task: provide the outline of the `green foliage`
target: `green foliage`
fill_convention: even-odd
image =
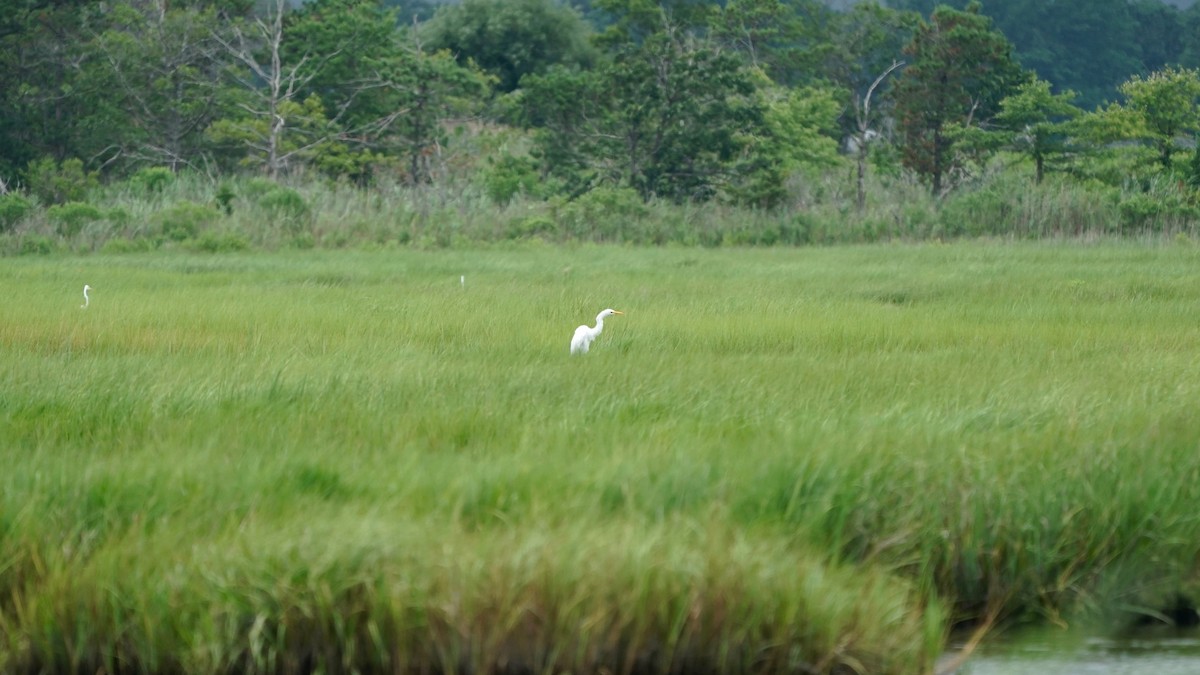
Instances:
[[[45,157],[29,164],[24,172],[25,182],[29,191],[45,204],[61,204],[67,202],[79,202],[85,200],[89,191],[98,186],[98,172],[85,171],[82,160],[75,158],[66,159],[60,163],[49,157]]]
[[[220,213],[212,207],[188,201],[181,201],[159,212],[156,217],[159,224],[162,235],[173,241],[182,241],[194,238],[214,224],[220,217]]]
[[[1167,232],[1193,229],[1200,220],[1200,208],[1190,196],[1176,189],[1168,188],[1159,188],[1153,192],[1135,193],[1127,196],[1119,202],[1121,232],[1136,233],[1149,231],[1160,232]]]
[[[533,75],[525,77],[513,103],[523,124],[533,129],[534,147],[530,154],[539,161],[544,172],[562,182],[569,193],[585,192],[594,180],[595,172],[589,165],[591,161],[589,137],[600,123],[586,115],[586,107],[601,99],[598,92],[601,85],[600,73],[553,68],[544,75]]]
[[[134,253],[143,253],[152,251],[156,249],[158,244],[157,240],[149,238],[137,238],[131,239],[116,237],[108,239],[101,247],[99,251],[103,254],[116,255]]]
[[[1200,142],[1196,142],[1196,146],[1190,159],[1186,176],[1186,181],[1188,185],[1194,189],[1200,189]],[[0,205],[0,213],[4,210]],[[0,222],[4,220],[0,214]]]
[[[763,107],[763,130],[750,138],[735,172],[735,178],[723,189],[723,196],[734,203],[762,208],[773,208],[787,200],[786,181],[791,176],[816,176],[841,164],[838,148],[838,119],[841,114],[840,93],[828,88],[802,87],[791,89],[771,87],[759,91]]]
[[[664,33],[677,36],[702,34],[712,23],[713,15],[717,13],[720,7],[717,3],[696,2],[692,0],[593,0],[592,5],[604,12],[604,29],[596,38],[597,43],[612,53],[625,44],[639,44],[651,36]]]
[[[207,129],[207,137],[230,157],[235,158],[239,166],[261,170],[273,177],[291,167],[318,163],[322,155],[340,144],[333,139],[337,128],[327,119],[321,99],[314,94],[302,101],[284,100],[279,103],[277,113],[279,120],[283,120],[282,132],[275,129],[276,119],[261,115],[243,113],[240,117],[216,119]]]
[[[1047,163],[1064,158],[1073,149],[1068,139],[1074,128],[1070,123],[1084,113],[1071,102],[1077,95],[1070,91],[1052,95],[1049,83],[1036,77],[1020,85],[1014,93],[1001,101],[1000,110],[995,117],[996,125],[1006,132],[1006,141],[1011,148],[1028,156],[1035,161],[1035,180],[1040,183],[1046,171]]]
[[[539,173],[537,161],[530,157],[521,157],[505,154],[490,162],[483,175],[483,181],[488,198],[494,203],[502,206],[507,204],[518,194],[537,196],[543,194],[543,183]]]
[[[224,181],[218,187],[214,197],[218,207],[226,216],[233,216],[233,203],[237,196],[236,192],[228,181]]]
[[[276,186],[257,197],[256,204],[267,214],[267,221],[273,225],[282,225],[291,231],[296,231],[308,223],[311,219],[311,209],[305,200],[296,190],[281,186]]]
[[[828,88],[803,87],[784,91],[768,92],[764,117],[769,136],[769,147],[759,149],[778,159],[785,171],[791,172],[803,169],[816,173],[839,165],[838,140],[838,119],[842,112],[839,104],[840,92]]]
[[[20,255],[49,255],[55,252],[58,248],[55,242],[46,236],[31,234],[27,234],[20,238],[17,253]]]
[[[587,241],[638,241],[639,224],[651,214],[641,195],[634,189],[604,186],[596,188],[564,204],[558,209],[557,220],[565,233],[577,239]]]
[[[503,92],[514,91],[523,76],[542,73],[553,66],[588,67],[597,55],[589,43],[590,30],[577,11],[571,5],[550,0],[465,0],[460,3],[444,3],[423,31],[431,49],[449,51],[463,64],[472,63],[495,78],[496,89]]]
[[[304,83],[297,91],[298,101],[315,97],[324,103],[323,114],[346,128],[359,132],[393,111],[389,89],[371,81],[371,76],[401,57],[400,44],[396,37],[396,12],[384,8],[376,0],[316,0],[304,3],[286,16],[283,58],[288,67],[299,67],[304,60]]]
[[[941,195],[949,185],[944,185],[945,177],[960,166],[961,162],[954,150],[954,139],[947,134],[948,127],[955,124],[963,128],[981,125],[999,111],[999,102],[1026,78],[1012,55],[1012,46],[981,12],[979,2],[972,2],[964,12],[940,5],[926,22],[922,22],[913,40],[905,49],[908,62],[897,82],[897,111],[904,136],[904,164],[926,181],[934,195]]]
[[[866,96],[867,91],[877,78],[902,57],[904,47],[911,42],[921,19],[920,15],[914,12],[896,10],[876,2],[856,2],[847,11],[834,15],[832,25],[822,37],[831,41],[825,52],[823,69],[827,78],[847,93],[850,98],[842,103],[851,110]],[[872,109],[881,114],[872,116],[883,117],[890,115],[893,102],[891,92],[892,78],[887,78],[872,97]],[[843,131],[851,133],[855,131],[856,115],[852,112],[842,120]]]
[[[743,222],[730,224],[727,231],[722,233],[721,244],[736,246],[800,246],[812,243],[811,220],[802,213],[789,218],[776,218],[766,223]]]
[[[62,236],[70,237],[79,233],[86,224],[102,220],[105,216],[101,209],[91,204],[79,202],[68,202],[61,204],[56,204],[49,207],[46,212],[47,219],[56,225],[57,232]]]
[[[827,38],[820,33],[829,30],[836,20],[834,11],[817,0],[798,0],[787,2],[780,0],[731,0],[722,6],[714,7],[708,19],[711,37],[717,42],[741,53],[751,66],[762,70],[776,83],[793,85],[815,79],[828,53]]]
[[[208,150],[203,132],[224,107],[234,105],[224,76],[229,55],[219,41],[231,42],[231,24],[244,10],[215,6],[222,3],[147,3],[128,0],[109,3],[86,34],[89,57],[82,66],[87,80],[108,90],[82,118],[98,137],[89,143],[86,156],[112,156],[117,167],[150,163],[173,171],[192,165]]]
[[[1018,0],[1006,2],[985,2],[985,12],[995,17],[996,24],[1014,44],[1022,64],[1055,85],[1055,89],[1079,91],[1082,104],[1091,109],[1115,98],[1117,85],[1132,74],[1162,66],[1145,51],[1168,44],[1149,22],[1142,24],[1136,9],[1137,5],[1158,4],[1120,0],[1093,0],[1089,2],[1041,2],[1037,0]]]
[[[509,223],[506,230],[506,236],[511,239],[554,238],[558,230],[558,226],[554,220],[548,216],[542,215],[533,215],[515,219]]]
[[[237,182],[239,188],[236,192],[247,199],[252,201],[256,201],[266,194],[275,190],[279,187],[279,183],[270,179],[257,176],[252,176],[243,179]]]
[[[1144,130],[1158,152],[1160,163],[1164,169],[1170,169],[1177,136],[1200,133],[1200,71],[1180,68],[1167,68],[1155,72],[1144,78],[1136,75],[1121,86],[1120,91],[1128,98],[1125,107],[1140,118],[1140,128]]]
[[[121,206],[114,206],[104,210],[103,214],[104,220],[118,227],[125,227],[129,225],[133,222],[133,216],[127,209]]]
[[[185,242],[186,248],[193,251],[208,253],[224,253],[240,251],[248,249],[250,245],[246,238],[240,234],[232,232],[207,230],[194,239],[190,239]]]
[[[0,233],[6,232],[15,228],[35,207],[31,201],[19,194],[13,193],[0,195]]]
[[[129,182],[136,187],[144,194],[160,194],[175,181],[175,175],[170,169],[163,167],[147,167],[139,170],[130,177]]]
[[[755,133],[764,133],[763,111],[750,76],[731,55],[710,44],[684,36],[657,33],[638,44],[623,45],[610,62],[587,74],[558,70],[545,77],[526,77],[520,102],[528,122],[542,122],[544,130],[535,137],[544,171],[561,179],[573,192],[581,192],[598,183],[633,188],[646,200],[658,196],[678,202],[708,200],[735,179],[735,166]]]

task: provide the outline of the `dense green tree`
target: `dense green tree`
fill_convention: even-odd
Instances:
[[[391,112],[393,105],[385,88],[375,86],[380,71],[401,54],[395,14],[382,8],[377,0],[311,0],[286,16],[281,56],[286,64],[294,65],[306,60],[310,71],[299,90],[298,97],[318,96],[325,105],[325,117],[352,130],[368,125]]]
[[[545,72],[548,67],[558,64],[569,66],[590,64],[596,55],[589,41],[590,29],[576,10],[555,0],[465,0],[459,4],[444,4],[423,31],[426,47],[435,51],[443,49],[451,51],[465,66],[469,61],[496,78],[497,90],[504,92],[514,91],[522,77],[528,74]]]
[[[222,43],[243,68],[236,78],[242,87],[238,105],[210,127],[210,138],[243,164],[256,166],[272,177],[302,164],[360,181],[368,181],[386,156],[403,169],[405,180],[416,183],[431,180],[446,139],[446,120],[467,114],[483,100],[484,78],[478,72],[460,67],[447,52],[428,53],[421,49],[411,30],[399,30],[388,13],[369,0],[322,0],[299,11],[288,11],[284,0],[272,0],[266,13],[233,32],[235,38]]]
[[[786,198],[785,184],[789,177],[800,176],[806,178],[837,166],[841,161],[838,149],[838,118],[841,112],[838,92],[832,88],[810,87],[787,88],[770,85],[759,90],[764,109],[762,130],[752,136],[742,161],[736,166],[741,180],[731,181],[726,190],[737,202],[768,208],[776,206]]]
[[[80,154],[80,141],[89,137],[91,131],[77,123],[81,115],[93,107],[98,97],[104,94],[104,86],[81,77],[81,68],[88,60],[83,28],[99,10],[98,4],[80,0],[0,0],[0,171],[13,175],[37,158],[48,156],[60,160]]]
[[[312,96],[306,100],[284,99],[276,104],[275,111],[279,118],[287,121],[281,128],[276,128],[272,118],[260,115],[222,118],[214,122],[207,130],[208,137],[213,143],[226,149],[227,154],[238,159],[239,166],[265,171],[272,178],[292,168],[303,165],[317,166],[317,160],[330,153],[340,154],[344,149],[338,146],[337,128],[325,117],[323,105],[318,97]]]
[[[386,156],[396,158],[406,180],[416,183],[431,181],[438,168],[439,157],[447,142],[445,120],[473,113],[483,101],[487,80],[476,68],[459,65],[447,50],[428,51],[422,46],[420,30],[397,26],[395,12],[384,9],[374,0],[314,0],[289,16],[285,44],[286,61],[312,60],[312,76],[301,89],[324,100],[326,115],[340,130],[336,137],[343,146],[357,148],[363,160]],[[367,178],[367,167],[354,167],[354,153],[344,154],[347,173],[359,179]]]
[[[1180,137],[1193,135],[1200,132],[1200,71],[1180,68],[1166,68],[1144,77],[1135,76],[1121,86],[1120,90],[1127,100],[1124,106],[1139,117],[1144,135],[1154,146],[1160,163],[1164,169],[1170,169],[1177,141]]]
[[[405,42],[401,58],[390,61],[388,68],[380,71],[377,85],[387,91],[394,108],[393,114],[379,120],[374,131],[384,142],[383,149],[401,160],[406,181],[414,184],[431,182],[445,166],[445,157],[451,130],[461,128],[461,123],[473,119],[482,108],[490,80],[478,69],[461,66],[448,51],[426,52],[410,34]]]
[[[762,104],[754,97],[755,86],[734,55],[691,36],[667,30],[625,45],[607,62],[591,73],[572,73],[560,70],[543,77],[527,77],[520,97],[528,121],[545,124],[547,131],[538,135],[540,156],[560,161],[547,163],[545,169],[580,190],[598,182],[630,187],[647,199],[658,196],[680,201],[708,199],[740,177],[736,168],[751,137],[764,132]]]
[[[87,116],[93,127],[109,129],[102,137],[115,156],[128,162],[162,165],[177,170],[198,160],[204,154],[204,131],[219,114],[224,89],[223,78],[228,56],[215,38],[225,28],[215,7],[189,7],[158,0],[148,3],[114,3],[104,17],[108,28],[93,38],[90,46],[95,58],[86,72],[89,80],[109,82],[108,95],[99,100]]]
[[[1036,77],[1019,86],[1015,92],[1001,101],[1001,109],[995,117],[996,124],[1010,147],[1028,156],[1035,162],[1035,181],[1041,183],[1047,168],[1047,163],[1066,156],[1072,149],[1069,139],[1070,122],[1084,113],[1071,102],[1076,96],[1075,92],[1052,93],[1049,83]]]
[[[928,22],[921,23],[912,42],[905,49],[907,64],[897,82],[897,111],[904,136],[903,163],[926,180],[935,196],[943,194],[947,174],[961,166],[961,160],[956,156],[953,135],[946,133],[951,125],[967,128],[977,126],[991,118],[999,109],[999,103],[1026,77],[1013,59],[1011,45],[981,12],[977,1],[962,12],[943,5],[935,10]]]
[[[820,74],[820,67],[831,44],[827,38],[835,13],[816,0],[730,0],[727,4],[714,10],[709,17],[709,32],[712,39],[722,45],[742,53],[751,65],[762,70],[776,83],[790,85],[811,81]]]
[[[679,201],[709,199],[731,177],[732,162],[740,155],[747,131],[761,122],[761,111],[752,98],[755,89],[737,59],[691,37],[660,33],[621,51],[603,71],[601,95],[607,102],[606,130],[597,136],[600,155],[611,160],[609,175],[637,191],[645,198],[656,195]]]
[[[522,79],[522,87],[515,95],[521,124],[532,129],[535,141],[534,156],[540,163],[543,176],[552,178],[561,183],[569,194],[576,194],[586,191],[594,182],[597,172],[589,167],[590,150],[594,144],[592,137],[602,128],[592,108],[603,101],[598,93],[601,86],[601,78],[598,72],[554,66],[544,74],[527,76]]]
[[[1189,162],[1185,176],[1187,184],[1195,190],[1200,190],[1200,143],[1198,143],[1193,151],[1192,156]]]

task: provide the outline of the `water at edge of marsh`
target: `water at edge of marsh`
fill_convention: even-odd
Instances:
[[[1124,637],[1081,637],[1051,632],[1041,632],[984,642],[955,673],[959,675],[1022,675],[1035,673],[1041,675],[1200,675],[1200,632],[1193,630],[1148,631]]]

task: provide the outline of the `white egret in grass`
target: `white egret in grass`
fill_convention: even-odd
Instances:
[[[85,284],[83,288],[83,295],[85,300],[84,304],[79,307],[83,308],[88,308],[90,301],[88,293],[91,289],[90,285]]]
[[[570,346],[570,354],[580,354],[587,353],[591,344],[601,332],[603,328],[605,318],[614,315],[623,315],[623,312],[608,308],[600,312],[596,318],[596,324],[593,328],[586,325],[580,325],[575,331]]]

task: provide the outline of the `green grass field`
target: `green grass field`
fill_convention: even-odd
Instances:
[[[1200,548],[1200,248],[1185,244],[966,244],[738,250],[531,247],[517,250],[183,254],[8,259],[0,269],[0,672],[747,672],[914,673],[930,671],[953,626],[1023,621],[1127,623],[1196,590]],[[585,357],[567,356],[571,332],[606,306],[621,310]],[[94,287],[90,308],[80,309],[84,282]]]

